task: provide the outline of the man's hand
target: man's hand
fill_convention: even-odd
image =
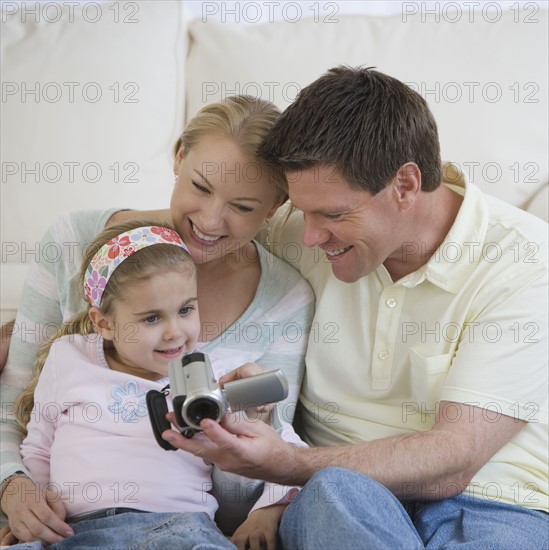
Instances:
[[[1,326],[0,332],[0,373],[6,365],[8,355],[11,338],[14,328],[14,321],[11,321]]]
[[[6,486],[2,496],[2,510],[8,518],[11,534],[21,542],[29,542],[38,539],[45,543],[56,543],[74,534],[70,526],[63,521],[65,517],[65,509],[57,494],[48,490],[44,496],[41,487],[25,476],[20,476],[15,478]]]
[[[170,442],[173,446],[215,463],[222,469],[254,479],[259,479],[284,484],[295,484],[290,474],[297,461],[298,449],[282,440],[275,430],[263,422],[248,420],[231,413],[226,415],[220,424],[210,419],[203,419],[200,425],[203,431],[197,434],[191,439],[187,439],[178,432],[167,429],[162,435],[163,439]],[[176,422],[172,412],[166,416],[172,422]]]

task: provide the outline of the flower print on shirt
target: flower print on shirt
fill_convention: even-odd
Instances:
[[[140,392],[138,385],[135,381],[128,381],[124,387],[118,386],[113,387],[111,394],[114,400],[108,407],[109,411],[116,415],[115,418],[122,418],[122,422],[137,422],[139,417],[143,417],[147,415],[146,397],[146,391]]]

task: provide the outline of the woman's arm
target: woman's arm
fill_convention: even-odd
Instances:
[[[82,251],[102,228],[115,210],[102,212],[98,211],[76,212],[65,215],[50,227],[39,244],[34,261],[30,267],[23,289],[9,349],[9,356],[2,374],[2,383],[0,389],[0,398],[2,406],[2,416],[0,424],[1,452],[1,481],[20,471],[31,476],[23,464],[19,450],[22,438],[14,417],[14,405],[19,393],[29,384],[37,352],[41,344],[59,327],[62,322],[81,310],[85,306],[77,281],[82,259]],[[37,491],[31,479],[20,476],[4,487],[2,506],[4,512],[14,511],[14,503],[20,506],[17,488],[24,485],[26,491]],[[38,497],[28,504],[38,517],[47,516],[50,510],[38,490]]]
[[[34,392],[35,402],[27,427],[28,433],[21,446],[21,453],[26,467],[30,470],[36,483],[31,484],[31,480],[25,477],[16,478],[6,489],[11,498],[6,498],[4,510],[8,517],[11,532],[21,543],[38,539],[46,543],[56,543],[73,534],[72,529],[63,521],[65,517],[65,508],[59,496],[58,488],[50,487],[50,466],[51,448],[57,423],[47,416],[46,410],[49,404],[58,402],[55,379],[55,344],[53,344]],[[42,502],[40,507],[32,506],[38,501]]]
[[[14,404],[19,394],[29,383],[38,350],[42,343],[56,331],[64,320],[68,320],[85,307],[77,280],[82,260],[82,252],[87,245],[103,227],[115,210],[109,211],[87,211],[70,213],[57,220],[47,231],[39,244],[25,281],[10,343],[8,360],[2,374],[0,393],[2,408],[2,421],[0,425],[2,441],[1,458],[1,480],[20,470],[28,473],[22,465],[19,450],[21,436],[14,419]]]
[[[170,212],[167,208],[166,210],[153,210],[147,211],[125,210],[121,210],[114,212],[105,225],[108,226],[131,221],[145,220],[143,221],[157,220],[159,224],[164,223],[172,224]]]
[[[6,364],[8,355],[10,342],[14,327],[15,319],[2,325],[0,332],[0,374],[4,368]]]

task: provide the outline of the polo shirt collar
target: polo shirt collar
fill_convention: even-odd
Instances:
[[[488,209],[481,191],[468,181],[464,173],[451,163],[444,163],[443,168],[443,178],[442,182],[455,192],[461,193],[464,197],[454,223],[443,242],[426,264],[399,280],[395,283],[411,289],[426,280],[446,291],[456,294],[464,285],[478,264],[482,254],[488,223]],[[384,265],[377,268],[386,272]],[[385,274],[377,273],[384,280]]]

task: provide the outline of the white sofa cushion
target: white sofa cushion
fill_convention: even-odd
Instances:
[[[151,2],[87,2],[77,6],[70,2],[2,4],[1,58],[2,98],[1,142],[2,146],[1,220],[2,248],[2,321],[12,316],[16,307],[29,263],[40,253],[37,244],[47,227],[58,217],[69,210],[112,207],[165,208],[169,203],[173,181],[171,149],[183,126],[184,94],[184,69],[187,47],[187,37],[182,3],[170,1]]]
[[[77,6],[70,2],[41,4],[36,13],[31,13],[39,3],[26,2],[14,13],[4,11],[1,38],[2,74],[2,240],[33,247],[51,222],[68,210],[114,206],[141,208],[167,207],[173,181],[171,148],[183,124],[183,71],[187,39],[182,29],[182,5],[178,2],[164,2],[88,3]],[[1,259],[8,262],[29,261],[29,256],[14,255]]]
[[[497,21],[498,12],[490,11],[477,13],[472,23],[465,11],[459,21],[451,23],[451,11],[437,23],[434,16],[424,17],[424,23],[420,15],[380,17],[336,15],[337,21],[309,18],[292,23],[287,21],[246,26],[197,20],[190,25],[191,46],[187,63],[187,117],[192,116],[205,104],[236,93],[260,94],[284,108],[293,100],[298,89],[312,81],[329,68],[339,64],[373,66],[410,84],[426,98],[438,122],[443,158],[453,160],[486,191],[523,208],[548,175],[547,82],[547,11],[521,12],[518,23],[516,11],[502,10]]]
[[[547,220],[547,210],[549,206],[549,183],[541,187],[528,204],[525,210],[532,214]]]

